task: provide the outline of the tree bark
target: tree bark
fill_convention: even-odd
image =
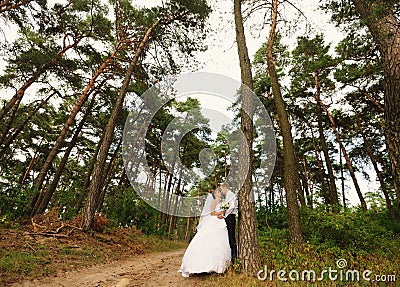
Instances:
[[[84,231],[91,230],[97,206],[96,204],[102,187],[102,176],[107,155],[114,136],[114,129],[119,112],[122,108],[126,93],[135,67],[141,54],[144,50],[149,40],[152,33],[160,23],[158,19],[147,31],[140,44],[131,62],[127,71],[121,88],[117,100],[105,129],[103,138],[98,157],[96,161],[90,188],[83,212],[81,227]]]
[[[241,7],[241,0],[234,0],[234,13],[236,32],[236,38],[241,74],[242,89],[241,129],[245,137],[246,143],[241,143],[239,152],[240,156],[239,162],[249,160],[242,155],[246,153],[245,148],[247,148],[247,155],[250,160],[248,170],[239,172],[247,172],[244,182],[238,193],[239,219],[238,230],[240,235],[238,239],[238,255],[241,261],[242,267],[245,272],[254,274],[259,269],[261,264],[258,243],[258,234],[256,218],[255,202],[250,200],[252,198],[252,168],[251,164],[253,135],[253,125],[251,116],[252,104],[248,89],[253,92],[253,81],[250,62],[245,37]],[[243,107],[245,107],[250,114],[247,114]]]
[[[82,189],[81,193],[78,198],[75,204],[76,215],[78,215],[81,210],[82,207],[87,194],[87,189],[89,188],[91,176],[93,172],[95,164],[101,145],[102,139],[102,137],[96,147],[96,149],[93,156],[91,161],[87,172],[85,176],[85,180]],[[101,133],[103,138],[103,134],[105,133]]]
[[[278,78],[273,57],[273,47],[277,22],[278,8],[278,0],[273,0],[273,9],[271,30],[270,30],[267,47],[267,62],[269,75],[275,103],[280,122],[284,148],[284,185],[286,193],[286,197],[288,212],[289,234],[290,232],[291,240],[299,244],[303,243],[302,229],[301,227],[299,209],[297,198],[297,186],[299,186],[299,179],[297,171],[296,157],[291,130],[291,125],[288,118],[285,107],[285,103],[282,96]]]
[[[397,203],[400,209],[400,111],[400,37],[399,22],[395,14],[394,7],[396,1],[386,1],[378,0],[372,1],[352,0],[355,6],[357,13],[361,16],[372,35],[374,40],[377,44],[383,61],[384,75],[385,95],[384,99],[385,105],[385,140],[391,164],[394,183],[397,199]]]
[[[123,137],[121,137],[117,145],[108,165],[105,173],[104,174],[103,179],[102,190],[98,199],[97,206],[97,210],[100,211],[103,205],[105,196],[107,189],[107,188],[114,176],[116,161],[118,157],[121,146],[123,141]]]

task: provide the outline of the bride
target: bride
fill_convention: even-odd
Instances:
[[[228,238],[228,233],[225,221],[222,216],[225,213],[220,208],[221,189],[217,189],[208,195],[202,212],[199,224],[197,227],[197,232],[190,243],[183,257],[181,266],[178,272],[181,272],[183,277],[189,277],[190,274],[208,272],[223,273],[231,259],[231,251]]]

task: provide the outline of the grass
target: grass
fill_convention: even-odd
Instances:
[[[252,276],[241,273],[239,269],[231,267],[225,274],[221,275],[217,274],[210,276],[206,286],[228,286],[232,287],[251,286],[283,286],[287,287],[292,286],[369,286],[399,286],[400,278],[400,251],[398,247],[400,244],[400,239],[396,238],[389,241],[384,241],[372,251],[367,251],[351,248],[341,249],[336,246],[322,245],[306,243],[300,248],[290,243],[287,238],[286,230],[276,230],[272,229],[266,232],[261,232],[259,242],[262,263],[260,269],[267,268],[267,275],[264,281],[257,278],[256,273]],[[307,273],[304,273],[304,281],[301,274],[305,270],[314,270],[316,274],[316,280],[313,282],[308,280]],[[295,281],[289,279],[289,272],[296,269],[299,274],[299,280]],[[346,259],[346,266],[342,269],[337,266],[339,259]],[[280,270],[284,270],[286,273],[280,277],[286,278],[286,281],[279,280],[276,273]],[[360,278],[359,282],[352,274],[354,270],[359,270]],[[366,277],[370,279],[369,281],[363,280],[362,275],[365,270],[370,270],[372,273],[365,273]],[[334,279],[337,274],[337,280],[331,280],[328,275],[330,269],[338,272],[332,271],[331,275]],[[292,271],[292,278],[296,278],[296,272]],[[384,282],[376,281],[381,278],[387,280]],[[271,270],[276,270],[271,279]],[[262,271],[260,278],[264,277],[265,273]],[[348,277],[349,281],[346,281],[346,272]]]
[[[187,247],[187,243],[185,242],[174,240],[170,240],[157,237],[158,236],[144,236],[140,238],[140,242],[148,252],[164,252],[168,251]]]

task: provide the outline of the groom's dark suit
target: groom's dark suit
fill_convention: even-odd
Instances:
[[[231,250],[231,262],[234,263],[234,261],[237,257],[237,248],[235,234],[236,234],[235,230],[236,226],[236,196],[233,192],[229,190],[226,195],[226,197],[225,201],[230,203],[230,206],[226,212],[224,217],[227,225],[228,234],[229,238],[229,243]]]

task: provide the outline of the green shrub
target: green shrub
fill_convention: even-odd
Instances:
[[[328,211],[322,206],[315,209],[305,208],[301,209],[301,221],[305,240],[309,242],[313,245],[324,245],[327,247],[337,247],[341,249],[357,249],[367,251],[375,251],[377,247],[390,245],[392,241],[396,236],[394,224],[390,219],[372,211],[352,210],[347,210],[336,213]]]

